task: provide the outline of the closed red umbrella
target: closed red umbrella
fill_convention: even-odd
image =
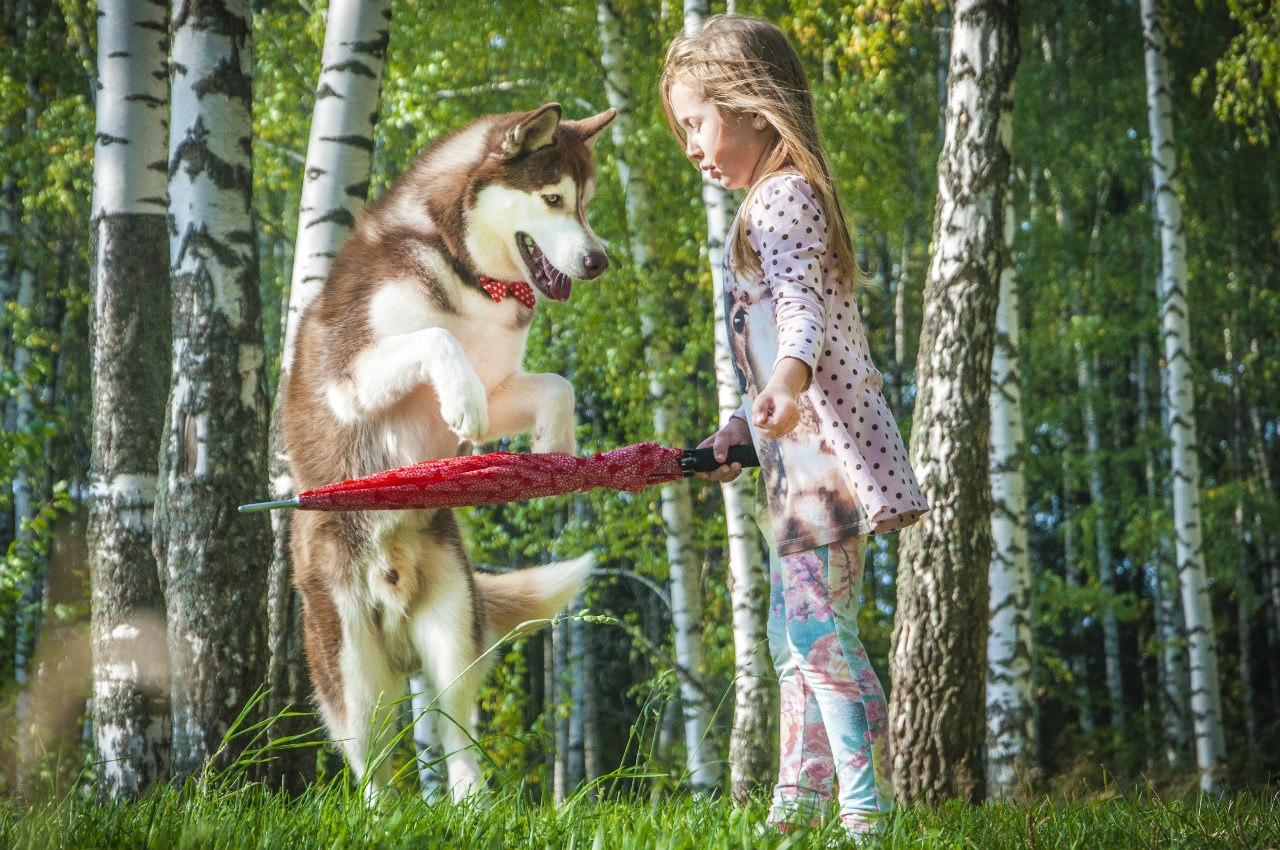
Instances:
[[[699,471],[711,471],[718,467],[711,449],[675,449],[647,441],[587,457],[556,453],[524,454],[501,452],[438,459],[308,490],[291,499],[241,505],[240,512],[286,507],[308,510],[366,510],[431,509],[496,504],[604,487],[634,492],[651,485],[672,481]],[[727,462],[757,467],[758,461],[752,445],[731,446]]]

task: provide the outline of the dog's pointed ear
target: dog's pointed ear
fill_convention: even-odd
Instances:
[[[562,109],[559,103],[549,103],[520,117],[516,124],[509,130],[501,143],[499,150],[502,156],[509,158],[550,145],[556,130],[560,123]]]
[[[581,138],[587,147],[592,147],[598,139],[603,130],[613,121],[617,114],[616,109],[611,108],[599,114],[585,119],[563,122],[566,128],[570,129]]]

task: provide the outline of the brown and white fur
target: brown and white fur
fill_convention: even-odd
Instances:
[[[303,316],[292,368],[284,386],[284,438],[299,491],[420,461],[457,455],[464,444],[485,442],[533,429],[533,451],[574,451],[573,387],[559,375],[525,373],[521,364],[533,311],[509,296],[497,304],[478,284],[478,276],[531,283],[539,298],[567,299],[573,278],[595,279],[608,263],[584,213],[594,190],[593,143],[615,115],[613,110],[579,121],[562,120],[558,103],[529,112],[487,117],[429,147],[398,182],[359,215],[349,240],[335,259],[325,286]],[[443,715],[439,726],[453,795],[457,799],[483,787],[470,729],[476,691],[489,668],[486,649],[523,622],[553,616],[572,600],[594,564],[591,556],[502,575],[472,573],[452,511],[295,513],[292,528],[293,575],[304,600],[304,640],[321,716],[371,796],[389,782],[387,707],[404,695],[406,676],[423,670]]]

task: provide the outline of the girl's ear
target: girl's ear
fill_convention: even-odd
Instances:
[[[604,112],[588,118],[574,121],[562,121],[563,126],[569,129],[581,138],[583,142],[588,148],[592,147],[599,137],[602,131],[610,124],[617,114],[615,109],[611,108]]]
[[[753,128],[758,131],[763,131],[766,127],[768,122],[766,120],[763,116],[758,113],[753,116],[752,124]]]

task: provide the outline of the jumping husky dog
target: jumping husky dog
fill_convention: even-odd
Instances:
[[[528,112],[486,117],[429,147],[382,197],[361,212],[322,289],[301,320],[293,366],[283,389],[285,442],[299,491],[420,461],[457,455],[463,442],[480,443],[533,429],[533,451],[574,452],[574,389],[559,375],[525,373],[520,366],[537,298],[565,301],[575,279],[596,279],[608,265],[602,246],[586,220],[586,208],[595,188],[591,147],[614,116],[614,109],[580,121],[562,120],[558,103]],[[440,725],[452,795],[458,799],[482,787],[470,726],[476,691],[488,669],[482,652],[522,622],[554,616],[575,596],[594,563],[591,556],[502,575],[472,573],[452,511],[297,513],[292,520],[293,575],[304,602],[304,643],[321,716],[371,796],[388,783],[387,705],[403,696],[406,676],[422,669],[444,715]]]

